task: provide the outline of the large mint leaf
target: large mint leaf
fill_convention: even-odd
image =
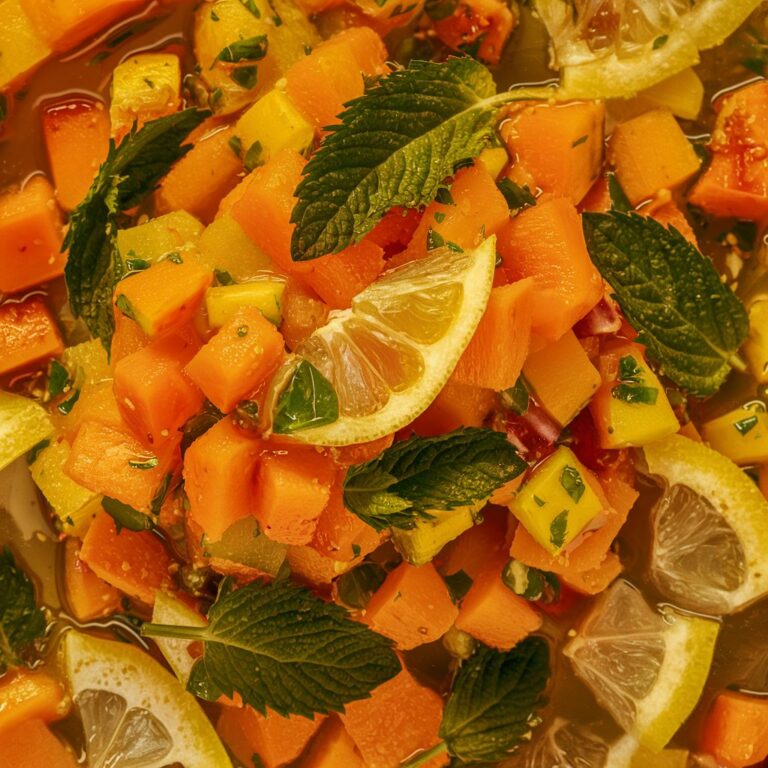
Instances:
[[[382,216],[394,206],[416,207],[431,201],[444,181],[462,161],[476,157],[487,143],[493,128],[496,88],[489,71],[472,58],[454,58],[442,63],[413,61],[407,67],[379,80],[361,97],[349,103],[338,125],[332,126],[320,148],[304,169],[304,178],[297,189],[298,202],[293,211],[292,220],[296,225],[292,240],[292,258],[297,261],[312,259],[341,250],[370,231]]]
[[[8,666],[16,666],[22,662],[22,654],[35,640],[44,634],[46,626],[45,616],[36,603],[34,586],[23,570],[19,568],[10,550],[6,547],[0,553],[0,675],[4,672]]]
[[[398,673],[401,667],[389,640],[350,618],[342,607],[320,600],[308,591],[284,580],[268,584],[255,582],[234,591],[226,581],[208,615],[208,627],[195,628],[145,624],[142,632],[148,636],[184,637],[203,641],[203,656],[194,664],[188,686],[191,691],[204,699],[215,700],[222,695],[240,694],[246,703],[263,713],[267,707],[283,715],[295,714],[310,717],[315,713],[342,711],[345,703],[368,697],[372,690]]]
[[[748,318],[742,303],[721,280],[712,263],[674,228],[667,229],[652,218],[612,211],[608,213],[584,213],[583,225],[590,256],[606,281],[610,284],[627,319],[640,333],[640,341],[647,345],[649,354],[660,366],[663,373],[678,385],[695,394],[706,395],[714,393],[724,381],[730,369],[729,362],[745,339],[748,329]]]
[[[500,761],[525,740],[534,725],[537,711],[545,703],[543,696],[549,677],[549,652],[547,642],[539,637],[531,637],[524,640],[507,653],[482,646],[460,669],[445,708],[440,733],[450,754],[467,763]]]
[[[141,129],[133,128],[117,147],[112,140],[107,156],[85,199],[71,214],[69,229],[62,248],[69,250],[65,272],[70,304],[74,314],[83,318],[92,335],[99,338],[108,350],[114,329],[112,290],[124,271],[116,246],[119,213],[139,204],[145,196],[152,192],[162,178],[193,146],[183,143],[191,131],[203,121],[208,113],[193,108],[145,123]]]
[[[419,517],[428,517],[433,510],[447,510],[480,502],[486,499],[498,488],[524,471],[528,467],[504,434],[490,429],[464,428],[447,434],[426,438],[416,436],[393,445],[371,461],[350,467],[344,481],[344,502],[348,509],[378,531],[389,527],[410,528]]]

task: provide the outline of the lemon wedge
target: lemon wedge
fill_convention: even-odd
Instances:
[[[185,690],[179,681],[146,653],[132,645],[93,637],[69,630],[62,641],[65,667],[72,695],[83,724],[89,768],[109,768],[120,765],[136,768],[160,768],[178,763],[187,768],[231,768],[231,763],[212,725],[193,696]]]
[[[384,274],[354,298],[351,308],[332,313],[328,323],[313,333],[276,375],[266,412],[272,413],[280,393],[301,360],[309,361],[333,385],[339,401],[339,418],[332,423],[291,433],[297,440],[316,445],[338,446],[366,442],[392,433],[408,424],[427,408],[442,388],[472,337],[485,310],[491,290],[496,258],[495,237],[489,237],[473,250],[459,252],[444,247],[425,258],[407,263]]]
[[[683,608],[716,614],[730,614],[768,594],[768,502],[757,487],[742,470],[726,457],[705,445],[675,434],[643,448],[648,473],[662,479],[667,488],[653,511],[653,535],[650,576],[664,596]]]
[[[760,5],[761,0],[615,0],[610,4],[593,0],[537,0],[536,7],[550,34],[553,51],[553,62],[561,71],[562,93],[571,98],[627,98],[699,62],[699,52],[720,44]]]
[[[597,699],[623,729],[632,735],[645,747],[653,751],[661,751],[696,706],[709,672],[719,627],[716,621],[684,614],[667,607],[661,612],[654,611],[635,588],[625,581],[618,581],[604,594],[591,611],[580,630],[564,649],[576,673],[592,691]]]

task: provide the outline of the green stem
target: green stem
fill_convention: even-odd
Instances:
[[[194,640],[201,640],[205,639],[206,627],[196,627],[173,625],[149,623],[143,623],[141,630],[142,637],[159,637]]]
[[[422,752],[401,764],[400,768],[417,768],[425,764],[436,756],[440,755],[447,751],[447,745],[443,740],[429,749]]]
[[[736,353],[735,353],[729,358],[728,363],[732,368],[741,373],[745,373],[747,370],[747,366],[743,359]]]

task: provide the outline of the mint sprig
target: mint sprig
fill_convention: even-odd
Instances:
[[[149,637],[168,637],[202,641],[203,653],[192,669],[188,687],[195,695],[211,701],[238,693],[247,704],[265,714],[267,707],[284,716],[295,714],[310,718],[315,714],[343,710],[345,703],[368,697],[371,691],[397,674],[402,668],[389,640],[350,618],[344,608],[321,600],[308,591],[284,579],[270,584],[256,581],[235,591],[227,580],[223,583],[217,600],[209,611],[207,627],[181,627],[173,625],[143,624],[142,635]]]
[[[338,124],[330,127],[325,140],[304,169],[304,177],[296,191],[298,199],[290,220],[297,225],[292,236],[292,256],[295,261],[308,260],[339,251],[360,239],[394,206],[415,207],[431,202],[455,168],[478,155],[491,138],[498,106],[532,94],[523,91],[498,94],[489,70],[468,56],[440,62],[411,61],[407,67],[375,81],[363,96],[349,103]]]
[[[743,305],[728,286],[724,285],[711,262],[675,228],[668,229],[649,217],[613,211],[606,213],[583,213],[583,226],[590,256],[605,280],[609,283],[627,319],[640,333],[639,339],[667,377],[693,394],[710,395],[717,391],[729,373],[730,367],[744,365],[735,357],[748,332],[748,317]]]
[[[210,114],[204,111],[189,109],[146,123],[140,130],[135,126],[117,147],[112,139],[107,157],[83,202],[71,213],[69,229],[62,248],[69,251],[65,272],[70,304],[75,316],[83,318],[92,335],[99,338],[108,350],[114,329],[112,293],[115,284],[122,277],[124,268],[116,247],[119,214],[139,204],[153,190],[174,164],[193,147],[182,142]]]
[[[380,530],[390,527],[411,528],[419,518],[430,518],[431,512],[475,504],[486,499],[498,488],[524,471],[528,467],[504,434],[490,429],[465,428],[434,437],[414,437],[395,444],[370,461],[350,467],[344,480],[343,493],[345,506],[373,528]]]
[[[45,633],[46,625],[45,615],[36,603],[34,586],[24,571],[18,566],[10,549],[6,547],[0,550],[0,674],[4,673],[7,668],[23,664],[23,655],[31,644]]]

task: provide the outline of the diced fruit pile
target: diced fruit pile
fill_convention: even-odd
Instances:
[[[768,381],[768,281],[757,236],[768,221],[768,85],[761,79],[719,97],[710,142],[694,145],[677,119],[697,117],[704,91],[690,64],[742,21],[752,3],[671,3],[630,41],[623,27],[598,51],[592,19],[561,17],[551,3],[539,3],[564,74],[560,89],[498,91],[485,62],[496,63],[517,18],[502,0],[415,3],[309,0],[214,0],[194,10],[194,70],[173,46],[128,55],[112,70],[109,106],[85,97],[61,99],[40,111],[49,171],[0,194],[0,469],[27,464],[61,540],[63,615],[36,607],[34,586],[7,548],[0,554],[0,753],[15,768],[73,768],[76,759],[48,724],[77,713],[89,766],[225,768],[233,758],[249,768],[390,768],[500,762],[515,753],[519,766],[682,767],[693,754],[727,768],[743,768],[768,758],[768,707],[742,679],[708,682],[723,619],[768,596],[768,414],[760,385]],[[0,88],[16,87],[38,65],[145,3],[54,0],[44,14],[33,0],[0,0]],[[394,66],[382,35],[412,22],[419,41],[434,40],[468,55]],[[615,96],[605,75],[636,69],[641,58],[667,63],[668,82],[631,81],[623,119],[594,96]],[[607,736],[562,717],[563,697],[589,691],[610,721]],[[161,654],[102,637],[107,627],[135,627]],[[698,249],[705,226],[719,228],[728,271]],[[60,635],[58,662],[28,669]],[[640,544],[641,492],[653,508]],[[647,3],[627,0],[613,12],[648,13]],[[668,99],[687,83],[695,95]],[[66,307],[55,301],[66,282]]]

